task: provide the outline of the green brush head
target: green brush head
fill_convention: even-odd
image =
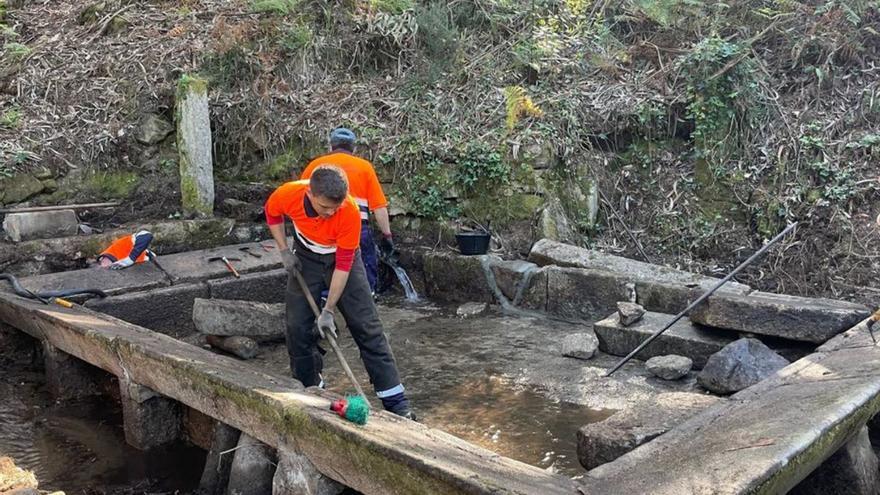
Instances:
[[[346,419],[356,424],[366,425],[369,414],[369,404],[362,396],[358,395],[346,396],[346,398],[348,405],[345,414]]]

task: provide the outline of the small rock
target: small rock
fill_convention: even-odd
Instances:
[[[641,305],[631,302],[617,302],[618,311],[620,324],[625,327],[629,326],[642,319],[643,315],[645,314],[645,310]]]
[[[468,318],[478,316],[484,314],[488,309],[488,303],[471,302],[463,304],[457,309],[456,314],[463,318]]]
[[[43,186],[43,193],[52,193],[58,190],[59,188],[57,181],[53,177],[48,179],[44,179],[40,181]]]
[[[0,492],[4,492],[19,489],[35,489],[38,485],[35,475],[31,472],[20,468],[16,465],[11,457],[0,457]]]
[[[171,123],[167,122],[165,119],[158,115],[151,113],[143,116],[139,123],[134,137],[139,142],[146,145],[153,145],[160,142],[166,138],[174,129]]]
[[[780,356],[757,339],[743,338],[730,343],[720,351],[710,356],[705,366],[698,376],[698,383],[705,388],[713,392],[721,394],[730,394],[744,389],[761,381],[789,364],[788,360]]]
[[[690,358],[677,355],[667,355],[650,358],[646,363],[646,367],[649,372],[662,379],[667,380],[677,380],[687,375],[692,368],[693,362]]]
[[[598,340],[592,333],[577,333],[566,336],[562,341],[562,355],[564,356],[587,360],[593,357],[598,347]]]

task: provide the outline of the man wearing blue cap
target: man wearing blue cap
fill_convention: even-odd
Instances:
[[[391,230],[386,198],[373,166],[370,162],[354,155],[355,134],[349,128],[339,127],[330,132],[329,139],[331,153],[317,158],[310,162],[302,174],[301,179],[309,179],[316,168],[321,165],[334,165],[345,171],[349,184],[349,193],[356,201],[360,210],[362,224],[361,229],[360,250],[371,291],[375,294],[378,277],[378,259],[372,231],[369,222],[369,212],[372,212],[383,236],[379,243],[379,248],[383,256],[394,256],[395,250]]]

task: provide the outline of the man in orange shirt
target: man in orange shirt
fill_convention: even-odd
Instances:
[[[97,257],[98,266],[104,268],[109,268],[115,270],[127,268],[136,264],[144,263],[147,259],[149,245],[153,239],[153,235],[144,229],[132,235],[122,237],[117,239]]]
[[[338,306],[358,347],[371,382],[385,409],[404,417],[415,419],[404,392],[394,358],[378,316],[361,259],[357,254],[361,228],[360,210],[350,195],[345,175],[337,166],[322,166],[314,170],[309,180],[287,182],[273,192],[264,206],[269,229],[278,246],[284,266],[290,273],[285,297],[286,309],[286,339],[292,372],[306,386],[322,386],[323,361],[318,343],[319,336],[314,331],[315,317],[294,275],[294,270],[300,270],[313,297],[316,301],[325,287],[329,288],[325,305],[317,320],[320,332],[335,332],[334,312]],[[288,247],[284,223],[284,215],[291,220],[294,230],[294,250]]]
[[[388,203],[371,162],[353,155],[356,135],[349,129],[339,127],[331,132],[329,138],[331,153],[319,157],[310,162],[301,175],[301,179],[308,179],[317,166],[328,164],[337,166],[345,172],[349,185],[349,192],[354,198],[360,210],[361,223],[360,249],[371,291],[375,293],[378,277],[378,260],[372,230],[369,223],[368,213],[372,212],[383,235],[379,247],[383,256],[392,256],[395,250],[390,225],[390,220],[387,207]]]

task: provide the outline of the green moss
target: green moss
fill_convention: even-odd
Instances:
[[[399,461],[392,461],[384,452],[366,445],[355,435],[344,434],[344,430],[334,428],[324,421],[317,422],[300,406],[281,399],[276,399],[252,389],[234,387],[222,380],[206,374],[201,370],[185,366],[176,361],[165,367],[179,383],[187,385],[199,397],[219,398],[234,404],[233,408],[247,413],[248,417],[272,426],[279,436],[300,445],[313,445],[330,457],[349,460],[354,469],[367,474],[375,484],[386,487],[389,493],[404,493],[445,494],[459,491],[439,480]],[[121,356],[131,351],[122,346],[115,346]]]
[[[83,192],[96,198],[104,200],[125,198],[131,194],[140,182],[140,178],[138,174],[134,172],[124,171],[104,171],[100,172],[95,172],[85,177],[83,181]]]
[[[544,205],[544,197],[532,194],[514,194],[507,196],[486,195],[468,199],[463,201],[462,210],[464,216],[482,223],[491,220],[493,226],[500,227],[505,227],[515,222],[535,220]]]
[[[747,493],[770,495],[787,492],[817,467],[832,453],[856,433],[872,417],[880,410],[880,396],[875,396],[872,400],[847,416],[834,426],[824,433],[814,442],[801,452],[794,455],[786,464],[776,471],[765,481]]]
[[[184,211],[190,213],[195,213],[209,216],[213,214],[212,205],[204,203],[199,197],[198,188],[195,178],[187,173],[188,161],[182,157],[180,170],[181,172],[180,178],[181,192],[181,204]]]
[[[309,162],[316,157],[327,152],[325,141],[314,136],[304,136],[302,137],[293,137],[289,142],[285,150],[268,161],[258,172],[258,178],[273,181],[286,181],[299,177]]]
[[[179,102],[185,99],[189,92],[200,95],[207,94],[208,80],[197,76],[184,74],[179,79],[177,87],[177,98]]]

